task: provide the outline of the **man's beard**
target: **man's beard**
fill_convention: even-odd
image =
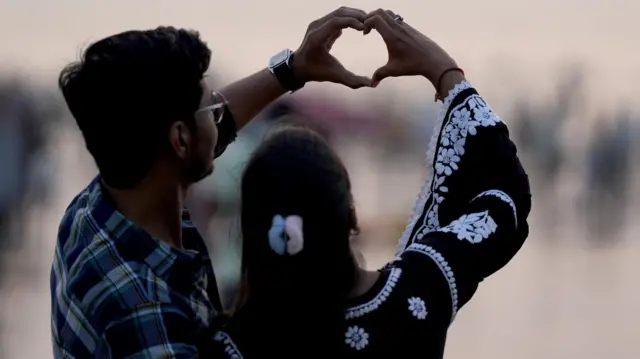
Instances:
[[[187,169],[188,178],[191,183],[196,183],[204,179],[213,173],[213,163],[211,162],[196,159],[192,162],[191,166]]]

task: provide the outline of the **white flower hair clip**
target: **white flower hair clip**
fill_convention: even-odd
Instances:
[[[281,256],[287,253],[290,255],[294,255],[300,252],[304,248],[303,227],[302,229],[303,222],[302,218],[296,215],[288,216],[285,218],[280,215],[275,215],[272,221],[272,225],[268,233],[269,241],[270,246],[274,252]]]

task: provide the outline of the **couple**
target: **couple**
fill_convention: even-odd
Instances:
[[[390,11],[378,10],[368,14],[358,9],[341,8],[311,23],[299,49],[276,54],[267,68],[213,93],[202,79],[210,61],[210,51],[194,32],[165,28],[148,31],[129,31],[91,44],[80,61],[67,67],[60,76],[60,87],[101,174],[70,203],[60,226],[51,277],[53,349],[55,358],[173,358],[354,357],[443,357],[447,329],[459,309],[471,299],[481,281],[508,263],[528,236],[529,184],[505,125],[473,88],[446,52]],[[349,246],[351,235],[358,230],[348,174],[338,157],[317,134],[302,128],[277,129],[260,145],[247,165],[241,184],[243,250],[241,291],[231,316],[224,315],[207,249],[183,206],[189,186],[212,172],[214,158],[221,155],[238,130],[276,98],[309,82],[334,82],[354,88],[377,85],[385,77],[421,75],[431,82],[443,104],[427,158],[430,176],[422,190],[398,248],[397,259],[376,272],[360,268]],[[347,71],[328,51],[346,27],[368,33],[374,28],[386,42],[390,60],[369,79]]]

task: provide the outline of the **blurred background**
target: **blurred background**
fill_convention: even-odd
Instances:
[[[214,51],[210,79],[217,88],[266,66],[268,58],[279,50],[298,46],[308,23],[343,4],[365,9],[390,8],[442,45],[466,71],[469,79],[509,126],[532,182],[534,197],[530,240],[510,265],[484,283],[473,301],[463,309],[450,330],[446,358],[528,358],[640,359],[640,255],[639,222],[633,219],[640,211],[640,187],[636,162],[640,130],[640,50],[638,43],[640,2],[633,0],[498,0],[445,2],[400,0],[291,1],[287,0],[169,1],[0,0],[0,359],[51,358],[48,278],[58,224],[67,204],[97,173],[80,135],[57,90],[55,76],[91,42],[120,31],[168,25],[198,29]],[[244,162],[270,126],[283,117],[306,122],[326,136],[344,159],[352,177],[362,232],[356,241],[369,267],[376,268],[391,258],[425,174],[424,158],[437,109],[430,83],[418,78],[386,80],[377,90],[350,91],[330,84],[312,84],[293,96],[284,97],[247,127],[216,165],[215,174],[193,188],[192,208],[198,225],[208,241],[223,292],[228,300],[238,276],[238,185]],[[332,52],[356,73],[370,74],[387,59],[381,38],[346,32]]]

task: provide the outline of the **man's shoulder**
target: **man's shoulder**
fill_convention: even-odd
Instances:
[[[108,335],[131,340],[123,342],[118,340],[117,348],[121,350],[130,348],[136,351],[154,349],[143,347],[150,344],[139,336],[157,330],[164,330],[174,323],[189,334],[191,329],[183,326],[190,318],[190,313],[184,302],[175,298],[167,283],[156,275],[142,258],[138,260],[123,255],[116,242],[104,237],[98,236],[83,249],[72,264],[63,270],[56,269],[60,257],[57,252],[54,260],[52,286],[52,333],[55,346],[63,347],[68,351],[78,350],[73,354],[82,353],[86,350],[94,354]],[[160,337],[152,337],[153,341]]]
[[[98,225],[90,223],[95,215],[101,201],[101,196],[98,177],[92,181],[74,197],[66,209],[61,220],[58,230],[58,244],[65,244],[72,236],[85,235],[89,235],[88,230],[95,232],[99,231]]]
[[[164,280],[156,275],[142,257],[138,259],[126,256],[114,241],[98,236],[82,250],[73,263],[63,271],[55,269],[59,257],[57,252],[52,273],[56,278],[52,282],[52,320],[63,342],[67,342],[71,339],[63,337],[70,334],[63,329],[74,322],[83,323],[82,327],[96,340],[110,327],[122,321],[132,323],[133,317],[143,320],[141,316],[164,316],[168,312],[171,319],[178,315],[185,318],[189,316],[189,309],[184,301],[177,297]],[[68,322],[71,314],[73,322]]]
[[[67,209],[61,222],[52,270],[52,289],[55,303],[62,306],[64,302],[72,302],[74,307],[93,318],[100,318],[102,313],[112,316],[118,313],[130,311],[140,305],[151,302],[158,302],[164,297],[163,293],[168,291],[165,281],[158,277],[146,261],[145,253],[136,251],[134,245],[126,223],[114,224],[117,219],[96,198],[96,184],[93,182],[76,196]]]
[[[150,301],[154,301],[156,297],[150,289],[148,282],[157,282],[158,279],[143,258],[136,258],[128,256],[123,251],[120,244],[109,237],[99,233],[82,248],[78,248],[78,253],[72,261],[67,262],[65,277],[68,288],[73,291],[74,296],[89,304],[94,306],[110,298],[117,298],[120,305],[124,307],[132,307]],[[56,261],[61,258],[57,255]]]

